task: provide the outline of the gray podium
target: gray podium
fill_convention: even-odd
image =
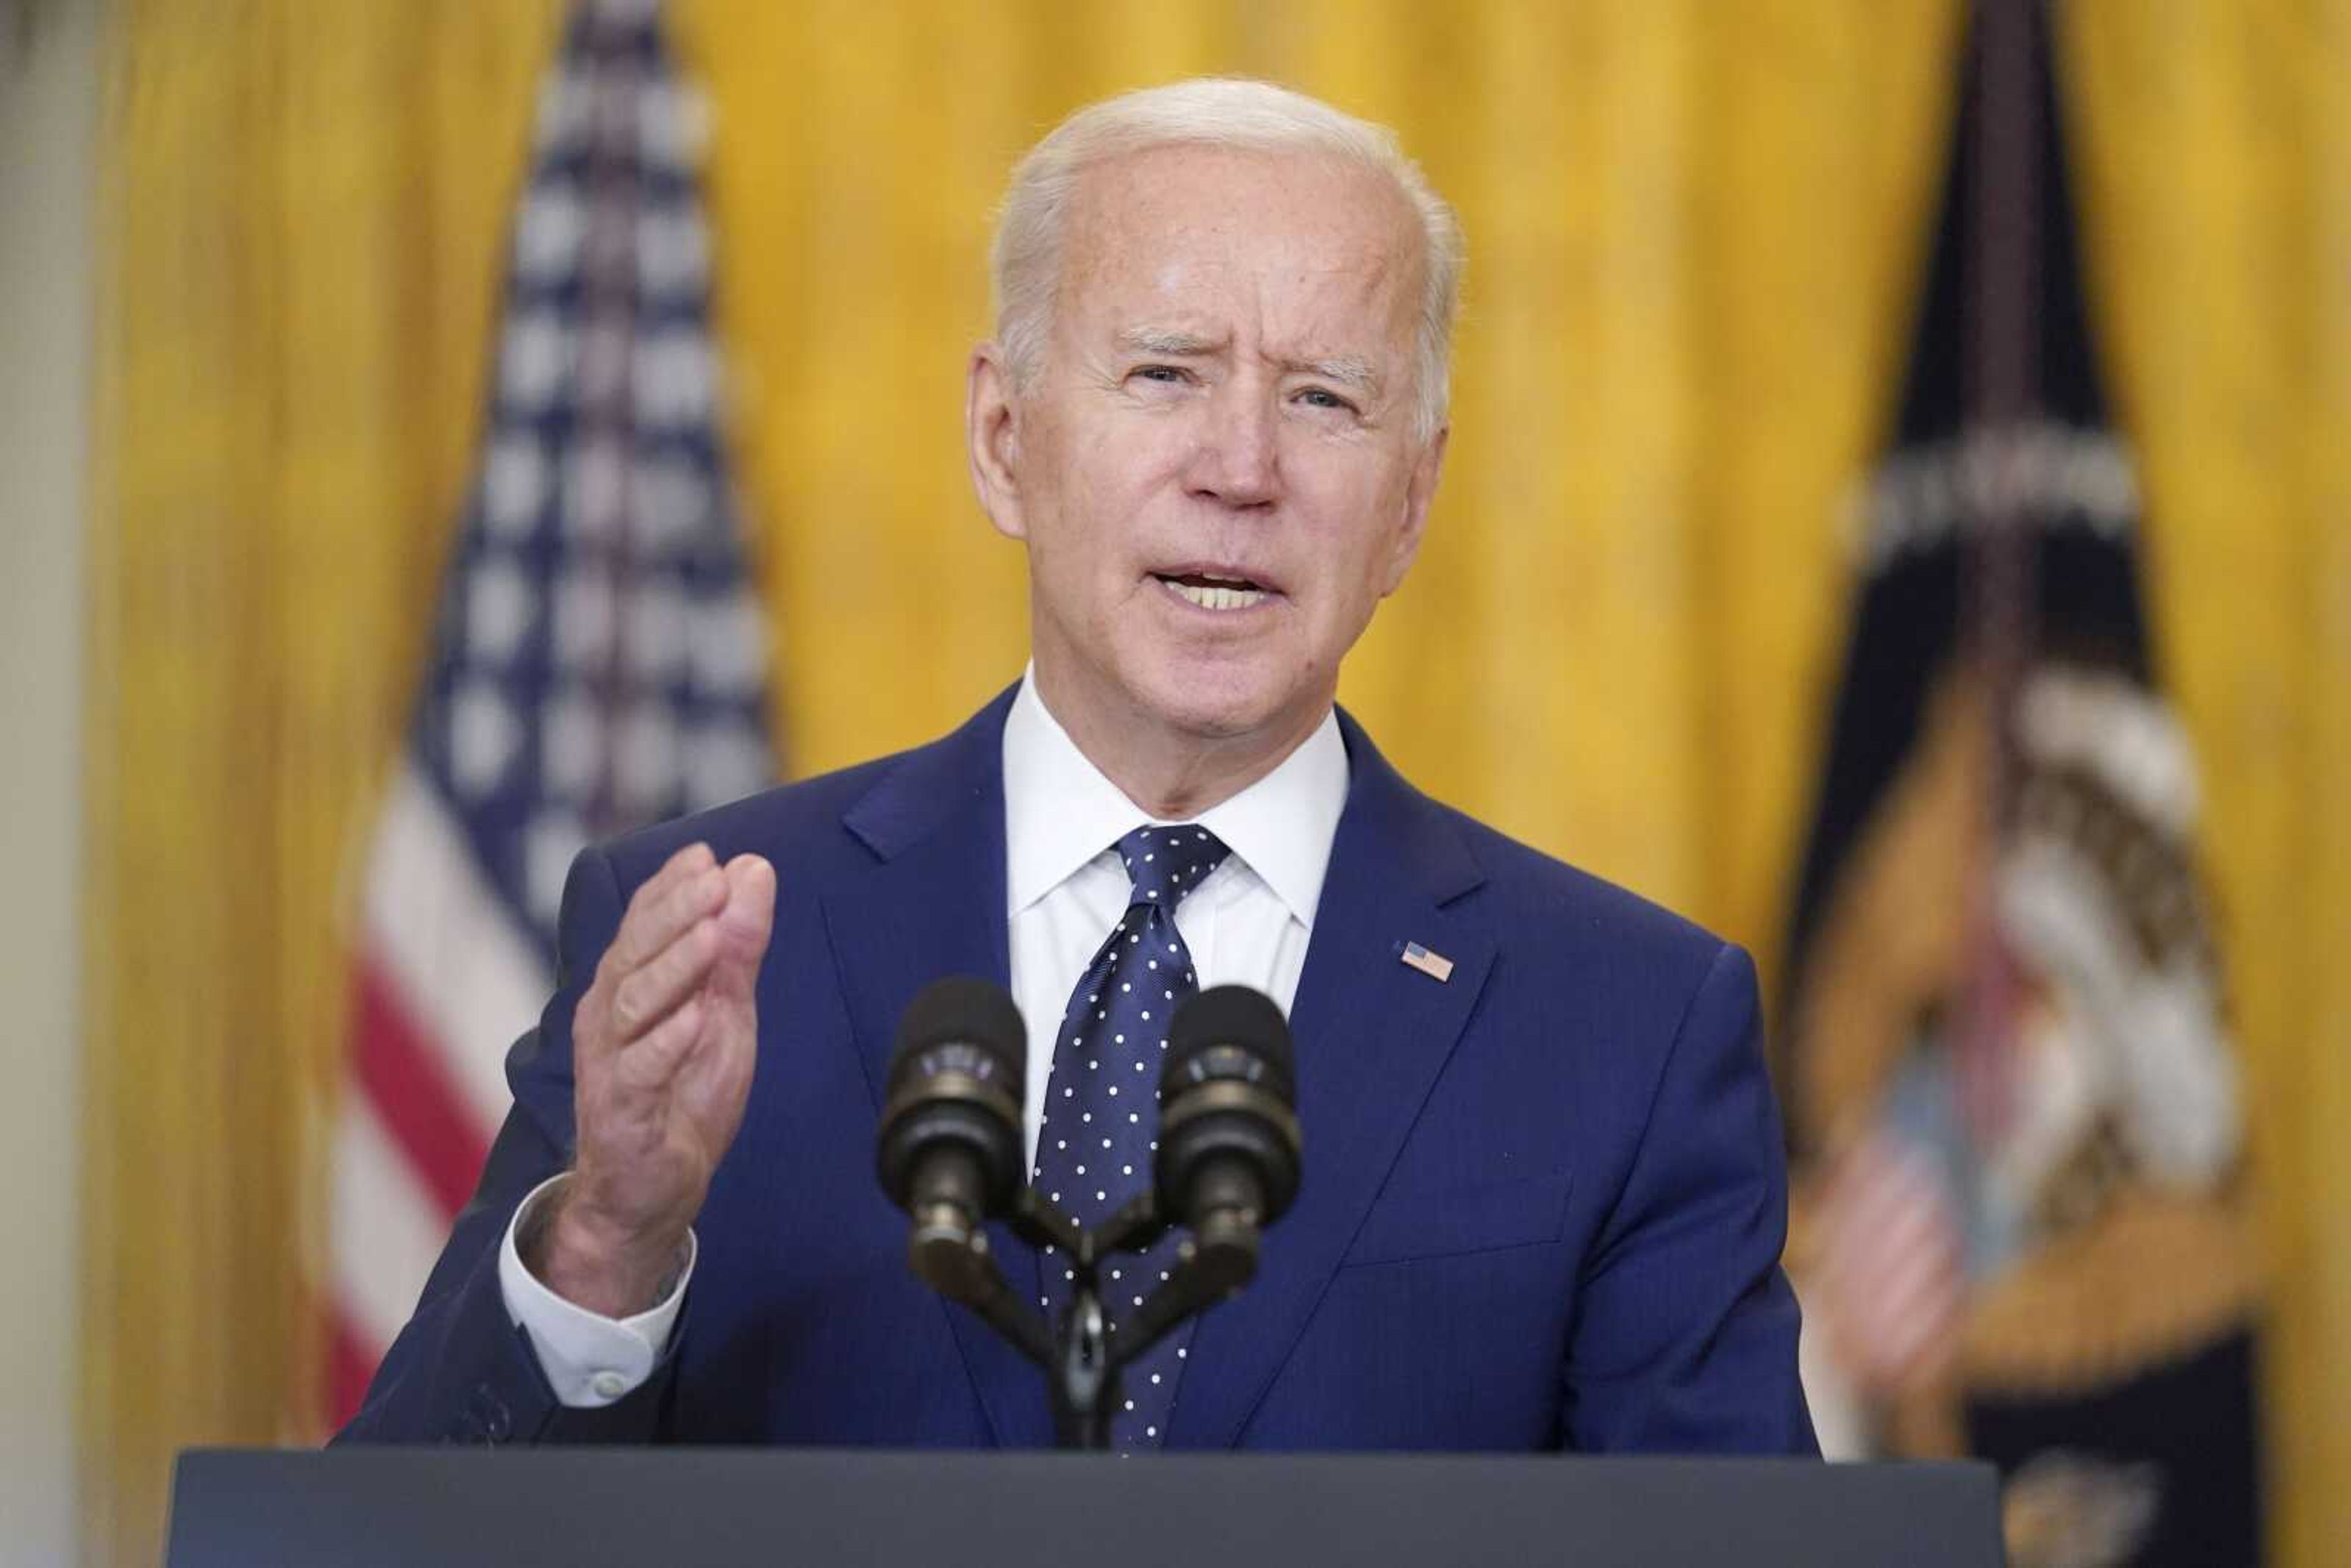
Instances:
[[[959,1568],[1343,1564],[1350,1568],[1551,1563],[1658,1568],[2000,1568],[1995,1476],[1979,1464],[1832,1466],[1792,1461],[1454,1456],[1163,1455],[1137,1461],[1073,1454],[703,1449],[386,1449],[187,1451],[176,1468],[167,1566],[551,1564],[674,1568],[722,1563],[918,1564]]]

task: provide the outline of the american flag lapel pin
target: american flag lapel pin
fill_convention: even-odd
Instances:
[[[1417,942],[1406,942],[1399,955],[1402,962],[1441,983],[1447,981],[1454,967],[1453,961],[1428,949]]]

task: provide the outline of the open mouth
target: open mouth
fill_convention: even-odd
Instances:
[[[1155,579],[1176,595],[1204,610],[1225,612],[1250,609],[1270,596],[1272,591],[1247,577],[1191,570],[1175,573],[1153,573]]]

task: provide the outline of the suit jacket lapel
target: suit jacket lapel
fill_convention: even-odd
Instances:
[[[1292,1016],[1304,1174],[1296,1205],[1267,1234],[1259,1277],[1239,1297],[1204,1314],[1196,1331],[1170,1423],[1170,1442],[1186,1447],[1230,1447],[1294,1346],[1392,1165],[1476,1002],[1493,957],[1491,936],[1455,901],[1483,879],[1455,820],[1401,779],[1344,712],[1341,714],[1353,773]],[[1403,962],[1403,950],[1412,941],[1452,959],[1452,974],[1442,983]]]
[[[831,892],[824,899],[828,931],[877,1114],[900,1014],[917,991],[935,978],[961,972],[1008,985],[1005,819],[1001,764],[1002,725],[1013,694],[1008,690],[954,734],[905,758],[845,814],[842,821],[878,858],[870,873]],[[1052,1440],[1043,1375],[972,1313],[941,1301],[998,1444],[1042,1447]],[[1036,1251],[998,1226],[991,1228],[991,1243],[1017,1296],[1032,1301],[1039,1291]]]

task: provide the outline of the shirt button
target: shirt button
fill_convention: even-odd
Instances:
[[[597,1396],[607,1400],[616,1400],[628,1391],[628,1380],[618,1371],[606,1370],[594,1375],[590,1381],[590,1388]]]

